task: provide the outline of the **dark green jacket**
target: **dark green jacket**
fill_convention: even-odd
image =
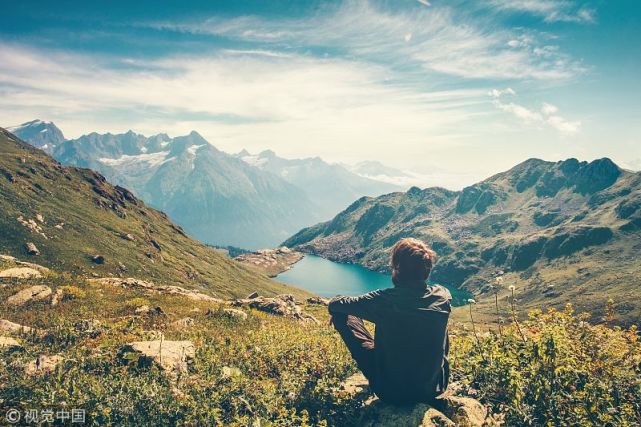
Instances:
[[[441,285],[421,286],[399,287],[374,291],[358,297],[337,297],[330,301],[329,310],[331,314],[339,313],[356,316],[374,323],[376,327],[375,334],[375,357],[376,365],[374,378],[369,378],[371,388],[383,400],[399,403],[428,402],[446,389],[449,379],[449,367],[447,359],[449,343],[447,329],[448,320],[451,310],[451,293]]]

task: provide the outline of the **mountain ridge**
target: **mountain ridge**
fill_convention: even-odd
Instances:
[[[189,237],[183,229],[170,221],[165,214],[148,207],[125,188],[111,184],[100,174],[85,168],[65,167],[42,152],[0,127],[0,202],[2,206],[0,217],[0,248],[3,253],[23,259],[30,251],[37,262],[48,267],[90,277],[95,275],[139,278],[208,292],[218,297],[238,297],[257,290],[271,295],[290,291],[306,296],[306,292],[271,281],[267,277],[232,260],[223,254]],[[35,246],[26,249],[28,242]]]
[[[572,300],[568,297],[585,285],[581,274],[572,276],[571,272],[581,268],[592,273],[587,282],[594,284],[605,283],[613,296],[634,293],[634,278],[641,270],[635,254],[641,225],[641,174],[622,170],[608,158],[588,162],[571,159],[557,162],[529,159],[504,172],[499,173],[460,191],[452,191],[436,187],[421,189],[413,187],[406,192],[394,193],[374,198],[361,198],[331,220],[302,230],[283,243],[298,250],[319,255],[337,261],[355,263],[374,270],[389,272],[388,255],[391,246],[401,237],[418,237],[430,243],[440,256],[431,279],[453,286],[462,287],[478,296],[491,291],[490,283],[497,271],[508,272],[510,280],[530,290],[526,303],[533,308],[543,305],[559,306]],[[625,308],[634,318],[641,318],[639,307],[635,305]],[[547,290],[562,283],[566,289]],[[610,280],[615,271],[621,274],[618,280]],[[588,308],[595,308],[596,296]]]

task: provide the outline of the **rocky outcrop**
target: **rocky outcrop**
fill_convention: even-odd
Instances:
[[[17,334],[24,333],[30,333],[35,330],[30,327],[18,324],[4,319],[0,319],[0,332]]]
[[[328,306],[329,302],[329,299],[316,296],[315,297],[311,297],[306,300],[306,303],[309,304],[319,305]]]
[[[231,305],[237,307],[248,307],[274,315],[290,318],[302,322],[319,324],[318,320],[312,316],[302,311],[296,304],[295,298],[291,295],[278,295],[278,296],[271,298],[261,296],[251,299],[239,299],[231,302]]]
[[[22,290],[8,298],[6,301],[9,304],[19,306],[23,305],[29,302],[42,300],[48,297],[52,294],[52,290],[48,286],[42,285],[36,285]]]
[[[0,336],[0,350],[8,349],[11,350],[21,350],[24,348],[23,347],[16,339],[9,337]]]
[[[291,268],[291,266],[303,258],[303,254],[299,252],[293,251],[288,248],[283,246],[275,249],[267,249],[249,253],[241,254],[233,259],[244,264],[249,265],[260,270],[270,277],[274,277],[283,272]]]
[[[25,249],[27,253],[27,254],[35,256],[41,255],[39,250],[34,243],[30,242],[29,242],[25,244]]]
[[[433,406],[423,403],[404,406],[398,406],[386,404],[370,394],[368,380],[360,372],[348,378],[341,386],[341,391],[352,397],[360,396],[365,403],[358,421],[358,426],[378,427],[414,426],[425,427],[462,426],[473,427],[492,426],[496,425],[488,415],[487,409],[477,400],[467,397],[447,395],[436,400]]]
[[[188,361],[195,356],[195,349],[194,344],[190,341],[177,341],[153,340],[151,341],[139,341],[130,343],[124,346],[121,352],[121,357],[126,360],[137,362],[138,366],[147,366],[153,363],[169,373],[175,373],[187,371],[188,367]]]
[[[130,289],[144,289],[151,293],[161,293],[182,296],[198,301],[204,301],[218,303],[224,303],[223,300],[192,290],[185,289],[181,287],[168,285],[159,285],[149,282],[132,278],[118,278],[111,277],[105,278],[90,279],[89,282],[96,283],[103,285],[114,286]]]
[[[5,278],[21,279],[36,278],[41,278],[42,276],[41,272],[35,269],[28,267],[15,267],[0,271],[0,279]]]
[[[32,376],[35,375],[39,375],[53,372],[60,363],[64,360],[62,356],[58,355],[48,356],[44,355],[40,355],[35,359],[28,363],[25,367],[25,374]]]

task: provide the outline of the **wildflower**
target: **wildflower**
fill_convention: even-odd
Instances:
[[[466,301],[470,304],[474,304],[477,302],[473,299],[471,298]]]
[[[510,285],[508,289],[511,291],[514,291],[515,290],[515,286],[514,285]]]

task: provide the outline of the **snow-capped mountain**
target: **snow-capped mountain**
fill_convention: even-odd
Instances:
[[[57,144],[51,155],[63,164],[89,168],[99,171],[112,182],[128,188],[147,203],[165,212],[190,234],[207,243],[219,245],[230,245],[253,249],[275,246],[302,227],[319,221],[318,209],[302,190],[279,177],[255,167],[217,149],[195,131],[185,136],[171,138],[164,133],[149,137],[130,131],[123,134],[103,134],[93,133]]]
[[[21,139],[27,141],[36,147],[41,149],[49,154],[51,154],[57,145],[65,141],[64,136],[60,129],[51,122],[47,122],[37,119],[17,126],[8,127],[7,130],[8,130]]]
[[[373,179],[353,173],[342,165],[327,163],[318,157],[299,159],[287,159],[277,156],[275,152],[267,150],[255,155],[244,150],[234,155],[250,165],[272,173],[297,186],[307,193],[308,197],[319,206],[319,212],[324,219],[328,219],[357,199],[363,196],[374,196],[406,189],[401,186],[391,183]]]

